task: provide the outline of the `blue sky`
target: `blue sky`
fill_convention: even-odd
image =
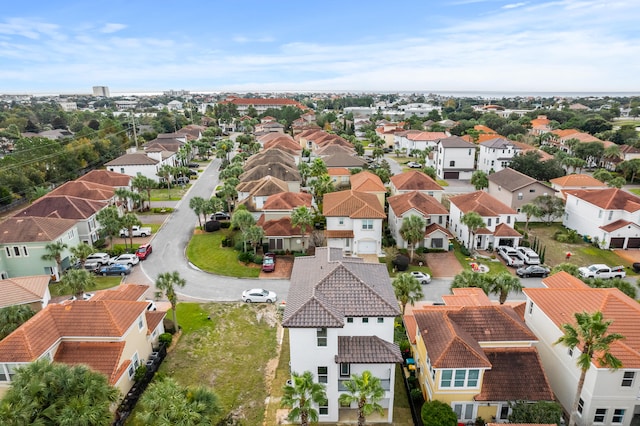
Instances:
[[[0,20],[0,93],[89,93],[93,85],[107,85],[113,93],[183,89],[196,91],[398,91],[635,92],[640,92],[640,0],[591,0],[526,1],[478,0],[356,1],[224,1],[113,0],[106,2],[79,0],[25,0],[4,3]]]

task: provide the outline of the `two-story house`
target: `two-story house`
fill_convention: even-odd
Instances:
[[[305,229],[304,236],[300,227],[294,227],[291,222],[291,215],[294,209],[298,207],[304,206],[311,210],[312,204],[312,198],[311,194],[305,193],[281,192],[268,197],[262,208],[263,213],[256,224],[264,229],[264,237],[268,244],[269,251],[300,251],[309,246],[305,240],[314,229]]]
[[[478,249],[483,250],[491,249],[503,245],[517,247],[522,236],[513,227],[516,221],[517,212],[513,209],[487,193],[482,191],[477,191],[472,193],[458,195],[450,198],[449,230],[470,250]],[[482,218],[485,226],[473,231],[475,241],[471,242],[471,247],[467,247],[470,236],[470,229],[462,222],[462,216],[470,212],[477,212]]]
[[[640,304],[615,288],[591,288],[578,279],[565,272],[559,272],[541,281],[547,288],[528,288],[524,290],[527,299],[524,317],[526,324],[536,335],[539,341],[538,348],[542,362],[555,395],[567,413],[571,411],[576,395],[577,386],[581,371],[577,364],[583,349],[581,344],[572,350],[561,344],[554,344],[564,333],[562,325],[567,323],[576,326],[575,313],[584,312],[593,313],[599,310],[605,320],[612,322],[607,331],[621,334],[626,338],[613,342],[609,351],[623,363],[619,370],[612,370],[602,365],[598,355],[593,359],[586,375],[578,406],[577,424],[581,426],[594,425],[611,425],[630,426],[640,421],[640,402],[638,398],[640,391],[640,338],[637,325],[640,320]]]
[[[640,248],[640,198],[626,191],[616,188],[609,188],[598,190],[564,190],[566,197],[565,213],[563,217],[563,226],[576,231],[580,234],[597,240],[601,248],[608,249],[619,249]]]
[[[394,144],[395,149],[405,150],[408,154],[413,150],[435,149],[437,140],[446,138],[450,135],[445,132],[436,132],[414,131],[411,130],[407,131],[395,132],[393,144]]]
[[[323,213],[327,222],[325,234],[328,246],[340,248],[349,253],[358,254],[381,254],[382,225],[386,215],[376,195],[350,190],[325,194],[323,198]]]
[[[127,286],[122,286],[120,297],[105,296],[105,300],[74,301],[63,304],[49,304],[12,333],[0,342],[0,398],[10,386],[16,368],[41,359],[73,365],[84,364],[107,377],[109,383],[119,389],[124,396],[133,385],[136,368],[149,359],[160,334],[164,332],[163,321],[166,312],[147,311],[149,303],[140,300],[149,286],[141,286],[131,289]]]
[[[524,174],[510,168],[505,168],[488,176],[489,187],[488,185],[487,193],[518,212],[517,221],[526,221],[526,215],[520,212],[522,205],[529,203],[539,196],[544,195],[555,195],[556,190]],[[538,219],[532,216],[529,221],[535,221]]]
[[[459,179],[466,180],[470,179],[475,169],[475,163],[476,145],[465,140],[457,136],[450,136],[450,137],[439,139],[436,144],[435,157],[435,165],[438,178],[443,179]]]
[[[236,187],[238,197],[238,201],[236,205],[245,205],[248,211],[252,212],[256,219],[260,217],[264,204],[271,195],[290,191],[288,184],[280,179],[268,175],[255,181],[246,181],[239,183]]]
[[[368,171],[363,171],[350,176],[350,180],[351,190],[359,192],[364,192],[376,195],[383,209],[385,205],[386,189],[381,179],[375,174]]]
[[[388,199],[389,206],[388,225],[391,232],[397,243],[398,247],[407,249],[408,245],[400,233],[404,219],[412,215],[418,216],[424,219],[425,223],[425,230],[424,239],[417,245],[422,247],[448,250],[449,246],[449,241],[454,236],[446,229],[449,211],[439,202],[433,197],[417,191],[413,191],[393,196]]]
[[[556,196],[566,199],[564,192],[565,190],[588,189],[604,189],[609,187],[603,182],[598,180],[587,174],[570,174],[557,178],[551,179],[550,182],[553,188],[557,191]]]
[[[342,407],[338,401],[339,395],[346,392],[345,382],[349,380],[351,375],[369,371],[380,380],[385,391],[380,403],[384,410],[383,417],[373,414],[369,420],[393,423],[394,388],[396,364],[403,361],[398,347],[394,342],[394,319],[400,312],[385,264],[365,263],[360,258],[344,257],[342,250],[336,248],[318,247],[314,256],[297,257],[294,262],[289,292],[282,323],[289,330],[290,348],[290,370],[300,374],[309,371],[314,375],[314,381],[325,385],[327,399],[325,404],[317,407],[320,423],[334,423],[353,415],[356,406]]]
[[[276,178],[287,183],[288,191],[293,192],[300,192],[300,187],[301,177],[297,167],[279,162],[271,162],[267,163],[254,164],[252,167],[246,167],[244,172],[239,176],[239,182],[244,182],[257,181],[266,177],[269,176]]]
[[[478,161],[478,170],[484,171],[487,174],[500,171],[508,167],[512,159],[520,152],[520,148],[511,141],[505,138],[499,137],[495,137],[479,144],[480,149]]]
[[[46,307],[51,299],[51,295],[49,289],[49,284],[51,279],[51,275],[36,275],[22,277],[8,278],[0,280],[0,309],[12,306],[26,305],[36,312]]]
[[[139,153],[128,153],[106,163],[104,164],[108,171],[124,174],[128,175],[132,177],[139,175],[143,175],[159,183],[160,179],[157,173],[162,164],[161,160],[153,158],[141,152]]]
[[[414,191],[418,191],[430,196],[434,197],[437,201],[441,202],[444,189],[433,179],[421,171],[413,170],[408,171],[391,176],[390,181],[390,191],[391,195],[397,195]]]
[[[453,295],[443,296],[444,306],[436,306],[423,304],[410,310],[404,317],[409,339],[412,343],[418,380],[426,400],[437,400],[449,404],[461,423],[472,422],[479,417],[486,421],[506,422],[511,411],[511,402],[516,401],[536,402],[541,401],[553,401],[554,397],[535,346],[537,338],[525,324],[512,306],[493,304],[482,290],[477,288],[452,289]]]

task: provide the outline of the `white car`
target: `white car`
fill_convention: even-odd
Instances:
[[[251,289],[243,292],[242,295],[242,300],[247,303],[258,302],[274,303],[278,297],[275,292],[263,289]]]
[[[431,281],[431,277],[429,274],[418,271],[411,271],[411,276],[417,279],[420,284],[429,284]]]
[[[82,300],[86,301],[91,299],[95,294],[93,293],[83,293]],[[69,298],[70,301],[74,301],[78,298],[74,295]]]
[[[119,264],[123,265],[132,266],[137,265],[139,262],[139,258],[134,254],[127,254],[125,253],[111,259],[109,263],[112,264]]]
[[[408,162],[407,165],[410,168],[422,168],[422,164],[416,162],[410,161],[412,162]]]
[[[99,266],[103,266],[109,264],[110,260],[109,254],[105,253],[93,253],[86,258],[85,263],[85,269],[91,269],[91,270],[95,269]]]

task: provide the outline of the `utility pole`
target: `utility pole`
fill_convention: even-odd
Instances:
[[[136,148],[136,153],[138,150],[138,143],[136,130],[135,117],[134,112],[132,109],[131,115],[132,119],[133,131],[134,140]]]

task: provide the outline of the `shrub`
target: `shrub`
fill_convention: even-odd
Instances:
[[[400,254],[392,262],[394,267],[399,271],[406,271],[408,268],[410,261],[410,259],[406,256]]]
[[[215,221],[208,221],[205,223],[205,227],[204,227],[206,232],[213,232],[218,231],[221,227],[221,222],[217,221],[213,220]]]
[[[261,265],[263,262],[263,257],[258,255],[253,257],[253,263]]]
[[[138,382],[139,381],[144,378],[147,373],[147,366],[145,365],[140,365],[135,371],[134,377],[134,381]]]
[[[437,400],[433,400],[424,403],[421,410],[421,417],[425,425],[434,425],[442,426],[449,425],[453,426],[457,425],[457,416],[449,404]]]
[[[521,242],[520,240],[519,246],[526,247],[530,247],[530,242],[527,240],[522,240]]]
[[[253,253],[249,252],[243,252],[238,255],[238,260],[242,262],[246,265],[252,262],[254,257]]]
[[[410,396],[412,400],[415,404],[421,404],[424,400],[422,392],[420,388],[415,388],[410,390]]]
[[[173,336],[169,333],[164,333],[159,336],[159,342],[168,346],[171,344]]]
[[[407,378],[407,382],[409,386],[410,389],[414,389],[418,387],[418,378],[414,376],[410,376],[408,377]]]
[[[222,229],[226,229],[230,228],[231,224],[229,221],[223,221],[225,222],[220,222],[220,226]]]
[[[153,207],[150,211],[151,213],[156,214],[168,214],[172,213],[174,209],[169,207]]]
[[[234,248],[236,251],[243,252],[245,245],[243,241],[238,241],[234,244]]]
[[[126,248],[124,246],[120,245],[114,245],[114,246],[110,251],[109,249],[109,254],[114,257],[127,252]]]
[[[470,252],[465,246],[461,246],[460,249],[461,253],[465,256],[470,256],[471,253]]]

